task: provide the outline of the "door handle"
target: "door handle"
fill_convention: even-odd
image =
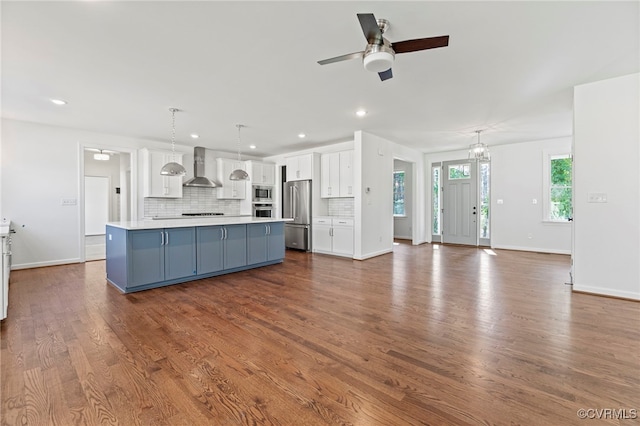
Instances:
[[[161,232],[161,244],[159,245],[163,246],[165,244],[164,237],[164,232]]]
[[[224,228],[221,227],[220,229],[221,233],[221,240],[224,240]]]
[[[168,232],[165,232],[166,237],[165,241],[165,245],[168,245],[169,243],[169,236]]]

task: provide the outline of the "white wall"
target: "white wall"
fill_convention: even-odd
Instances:
[[[574,290],[628,298],[640,300],[640,148],[640,95],[640,74],[634,74],[575,87],[574,95],[574,237],[573,246]],[[606,203],[592,203],[588,198],[591,193],[606,193]]]
[[[13,269],[79,262],[82,256],[81,239],[81,180],[84,170],[80,170],[82,146],[99,147],[121,147],[125,150],[145,147],[163,149],[169,148],[171,144],[112,135],[100,134],[71,129],[3,119],[2,124],[2,168],[0,172],[2,183],[2,213],[13,221],[17,233],[13,236]],[[61,205],[62,198],[76,200],[76,205]]]
[[[491,236],[491,247],[496,248],[567,254],[571,254],[571,224],[545,222],[543,212],[543,153],[548,150],[559,150],[569,153],[571,149],[571,137],[493,146],[487,140],[491,154],[491,182],[490,186],[491,208],[490,216]],[[450,152],[427,154],[425,164],[428,170],[426,187],[431,189],[431,163],[444,161],[466,159],[468,155],[467,149]],[[428,191],[426,199],[427,223],[431,224],[431,192]],[[427,239],[431,241],[430,224]],[[503,200],[503,204],[496,204],[499,199]],[[535,198],[537,203],[533,204]]]
[[[355,198],[355,233],[354,258],[361,260],[391,252],[393,247],[393,154],[390,141],[361,131],[356,131],[354,135],[354,185],[356,189]]]

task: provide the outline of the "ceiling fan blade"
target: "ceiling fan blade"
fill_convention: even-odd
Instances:
[[[418,51],[448,46],[449,41],[449,37],[447,34],[446,36],[442,36],[418,39],[408,40],[390,43],[392,48],[396,54]]]
[[[357,14],[361,26],[365,37],[369,44],[381,44],[383,39],[382,32],[381,32],[376,19],[373,14]]]
[[[392,70],[390,67],[388,70],[381,72],[378,73],[382,82],[393,77]]]
[[[364,54],[364,50],[360,52],[356,52],[340,56],[327,59],[319,61],[317,62],[321,65],[324,65],[342,61],[353,59],[362,58]]]

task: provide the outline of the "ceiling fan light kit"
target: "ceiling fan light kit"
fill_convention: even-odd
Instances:
[[[389,21],[382,19],[376,19],[372,13],[366,14],[357,14],[364,36],[367,41],[367,45],[364,51],[344,55],[319,61],[317,62],[321,65],[326,65],[332,63],[358,58],[362,58],[364,68],[369,71],[378,73],[382,82],[393,77],[392,68],[396,54],[412,52],[448,46],[449,36],[442,36],[408,40],[393,43],[383,37],[384,32],[389,28]]]
[[[367,71],[379,73],[390,69],[394,63],[395,54],[392,49],[384,45],[370,45],[365,52],[363,63],[364,67]]]

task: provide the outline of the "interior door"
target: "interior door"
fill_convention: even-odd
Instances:
[[[105,226],[109,219],[109,178],[100,176],[85,176],[85,235],[101,235],[105,234]]]
[[[443,162],[442,171],[442,207],[442,235],[444,243],[471,245],[478,246],[477,231],[478,212],[477,199],[477,174],[475,162],[466,160]]]

